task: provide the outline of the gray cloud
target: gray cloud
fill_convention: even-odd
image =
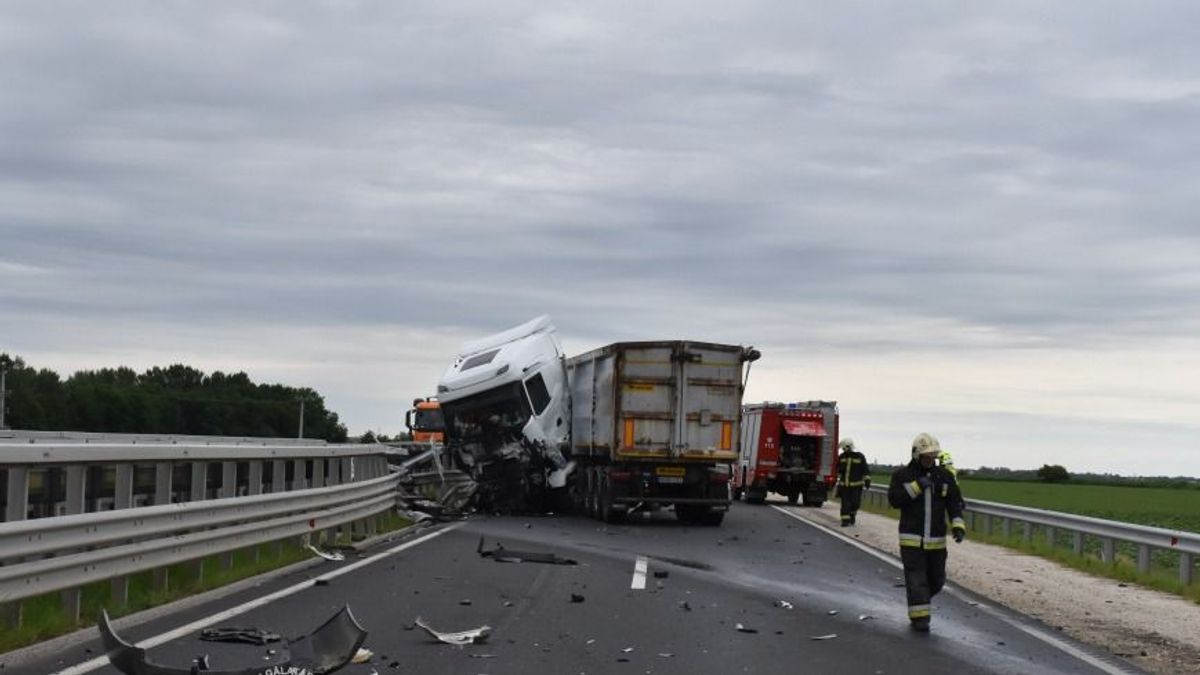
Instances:
[[[548,311],[580,347],[618,339],[684,335],[755,343],[792,356],[796,345],[874,355],[933,349],[1149,350],[1195,336],[1200,315],[1200,239],[1194,226],[1200,50],[1189,33],[1200,9],[1174,3],[983,7],[901,4],[865,7],[661,4],[619,8],[365,3],[262,3],[219,8],[188,3],[15,4],[0,12],[0,320],[0,346],[27,355],[123,351],[116,344],[41,335],[33,328],[69,318],[84,328],[131,320],[171,335],[171,325],[199,323],[214,334],[249,325],[431,331],[456,339],[488,333]],[[441,363],[454,345],[406,345]],[[386,423],[347,409],[353,427]],[[432,389],[422,382],[405,385],[404,399]],[[190,337],[161,349],[191,354]]]

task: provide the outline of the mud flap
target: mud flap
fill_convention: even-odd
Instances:
[[[280,649],[281,661],[266,667],[297,675],[320,675],[338,670],[349,662],[365,640],[367,633],[355,620],[348,607],[344,608],[312,633],[288,642],[288,649]],[[200,672],[209,675],[262,675],[265,666],[260,663],[249,667],[226,670],[209,670],[206,659],[200,659],[185,668],[162,665],[146,660],[146,650],[125,642],[112,628],[106,611],[102,611],[99,629],[103,646],[112,665],[126,675],[195,675]]]

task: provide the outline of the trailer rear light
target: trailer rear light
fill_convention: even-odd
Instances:
[[[727,450],[731,449],[732,437],[732,422],[728,421],[722,422],[721,441],[721,450]]]

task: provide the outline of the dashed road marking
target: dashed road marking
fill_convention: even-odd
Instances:
[[[631,583],[631,589],[640,590],[645,589],[646,583],[646,576],[648,564],[648,560],[646,556],[638,556],[635,563],[634,571]]]

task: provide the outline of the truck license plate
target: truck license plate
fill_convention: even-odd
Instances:
[[[684,477],[662,476],[657,477],[657,482],[661,484],[682,484],[684,481]]]
[[[685,476],[686,470],[684,467],[662,466],[656,468],[656,474],[661,477],[663,476],[680,477]]]

